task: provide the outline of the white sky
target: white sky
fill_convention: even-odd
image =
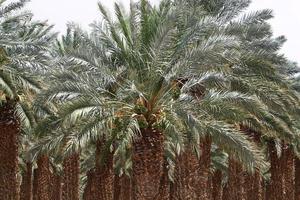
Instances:
[[[86,27],[92,22],[100,18],[100,16],[96,2],[100,2],[112,10],[115,0],[31,0],[27,7],[29,9],[34,13],[36,19],[44,20],[48,19],[49,23],[55,24],[55,30],[62,32],[65,32],[65,23],[73,21],[80,24],[81,26]],[[252,0],[253,2],[249,10],[256,10],[265,8],[269,8],[273,10],[276,17],[270,21],[273,26],[273,29],[276,36],[285,35],[288,39],[282,51],[290,60],[296,61],[300,64],[300,23],[300,0]],[[128,7],[130,0],[118,0],[126,7]],[[149,0],[153,3],[157,4],[160,0]]]

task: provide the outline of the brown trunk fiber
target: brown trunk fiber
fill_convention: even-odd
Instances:
[[[270,183],[266,183],[266,189],[265,198],[266,200],[270,200],[272,199],[269,197],[273,195],[270,195],[271,191],[270,193],[271,189]]]
[[[255,194],[251,195],[251,196],[250,200],[263,200],[264,198],[264,185],[263,181],[264,181],[259,171],[256,171],[254,175],[254,179],[253,192]]]
[[[33,195],[32,186],[32,163],[26,163],[26,171],[24,173],[21,186],[20,195],[20,200],[32,200]]]
[[[164,170],[164,144],[163,146],[164,139],[163,135],[157,131],[149,128],[150,129],[143,129],[141,135],[143,136],[137,141],[135,141],[133,153],[133,167],[132,165],[133,173],[133,200],[160,200],[159,193],[160,195],[160,180],[162,179]]]
[[[231,199],[228,188],[228,183],[223,187],[222,192],[222,200],[231,200]]]
[[[19,200],[19,188],[17,176],[18,172],[18,137],[20,133],[20,125],[19,121],[15,115],[15,104],[9,102],[1,105],[0,108],[0,199],[7,200]]]
[[[131,200],[131,179],[127,175],[123,175],[120,177],[116,175],[115,174],[114,185],[114,200]]]
[[[300,200],[300,159],[296,157],[295,158],[295,200]]]
[[[244,176],[244,183],[243,188],[244,186],[245,196],[246,196],[245,200],[249,200],[250,199],[252,194],[254,181],[253,174],[246,172]]]
[[[89,171],[88,180],[89,178],[86,188],[84,192],[84,200],[111,200],[113,197],[113,186],[112,188],[113,182],[113,175],[109,172],[105,172],[105,170],[103,170],[95,169],[94,171],[90,172]]]
[[[176,159],[176,163],[174,177],[174,181],[171,185],[171,200],[190,200],[197,199],[197,192],[196,190],[200,188],[198,184],[199,184],[199,161],[197,157],[192,150],[188,147],[185,152],[184,152]]]
[[[113,157],[112,153],[107,153],[107,158],[106,158],[104,163],[100,163],[100,156],[106,154],[102,152],[104,148],[103,144],[104,143],[99,141],[98,143],[97,141],[96,152],[96,164],[95,169],[91,170],[87,173],[87,178],[88,178],[86,187],[84,191],[83,199],[86,200],[112,200],[113,198],[113,185],[114,181],[113,166]]]
[[[49,188],[50,190],[50,194],[51,200],[62,200],[62,177],[60,175],[52,174],[51,175],[51,187]]]
[[[79,200],[79,175],[80,171],[79,160],[79,154],[77,153],[75,153],[65,158],[63,162],[63,179],[62,198],[64,200]]]
[[[38,169],[34,169],[33,174],[33,200],[37,200],[37,192],[38,184],[37,180],[38,180],[37,176],[38,172]]]
[[[283,176],[284,183],[283,186],[284,193],[283,198],[285,200],[294,200],[294,179],[295,175],[294,166],[294,154],[292,149],[287,145],[283,145],[283,151],[282,149],[283,154],[282,159],[282,165],[281,165]]]
[[[247,198],[245,199],[250,200],[262,200],[263,196],[262,185],[262,179],[259,172],[257,171],[253,174],[247,173],[245,180],[245,190]]]
[[[160,196],[159,200],[169,200],[170,198],[170,183],[168,175],[167,163],[165,160],[164,169],[163,175],[160,182],[160,191],[159,198]]]
[[[48,156],[44,155],[40,155],[37,161],[38,168],[36,172],[36,177],[37,181],[35,186],[37,187],[36,190],[36,195],[34,198],[34,200],[51,200],[49,192],[50,190],[49,185],[50,187],[50,179],[51,173],[49,167],[49,160]]]
[[[200,189],[198,188],[197,192],[198,190],[197,198],[201,199],[206,200],[210,199],[210,189],[209,178],[210,174],[211,154],[211,146],[212,142],[210,137],[208,136],[206,136],[201,142],[200,146],[201,152],[199,172],[199,183]]]
[[[114,189],[113,196],[113,200],[120,200],[121,196],[121,194],[122,182],[121,184],[122,177],[119,177],[116,173],[114,176],[114,182],[113,191]]]
[[[201,153],[200,162],[197,157],[189,147],[182,155],[180,155],[177,159],[175,171],[175,178],[174,183],[171,184],[171,200],[186,200],[203,199],[207,200],[211,198],[210,191],[211,193],[211,188],[209,180],[211,159],[210,156],[211,144],[211,140],[209,136],[206,136],[202,141],[200,145]]]
[[[266,200],[268,198],[266,197],[267,191],[267,183],[265,179],[264,181],[263,177],[261,182],[262,192],[262,200]]]
[[[83,196],[83,200],[92,200],[92,187],[93,179],[92,181],[93,177],[93,171],[91,170],[90,169],[87,173],[87,182],[84,189]]]
[[[243,177],[244,175],[243,170],[241,164],[237,161],[231,156],[229,156],[229,161],[228,184],[228,188],[229,196],[231,200],[243,200],[245,199],[245,195],[243,187],[243,182],[244,184]]]
[[[208,192],[209,198],[209,200],[213,200],[213,195],[212,197],[213,193],[212,195],[213,189],[213,175],[212,172],[209,176],[209,192],[208,190],[209,194]]]
[[[222,200],[222,171],[220,170],[216,170],[213,175],[212,182],[212,199],[215,200]]]
[[[281,163],[279,158],[278,158],[276,149],[275,144],[273,141],[270,141],[268,145],[268,149],[270,157],[271,168],[270,169],[271,173],[271,177],[269,186],[268,199],[271,200],[283,200],[283,178],[281,168]]]

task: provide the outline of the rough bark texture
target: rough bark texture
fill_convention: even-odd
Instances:
[[[253,174],[251,174],[247,173],[245,180],[245,186],[244,186],[247,198],[246,196],[246,199],[249,200],[262,200],[263,196],[262,185],[262,179],[259,172],[257,171]]]
[[[111,153],[107,153],[107,158],[106,158],[104,163],[100,163],[100,155],[104,155],[103,150],[103,143],[99,141],[97,144],[96,151],[96,164],[95,169],[90,170],[87,174],[87,184],[84,191],[83,198],[85,200],[112,200],[113,198],[113,186],[114,182],[113,163],[113,157]]]
[[[130,200],[132,199],[131,194],[131,179],[127,175],[123,175],[120,177],[116,175],[115,174],[114,183],[114,200]]]
[[[261,183],[262,191],[262,200],[266,200],[267,188],[267,183],[263,178]]]
[[[142,130],[142,137],[137,141],[135,141],[133,153],[133,180],[133,200],[160,200],[160,181],[163,176],[164,160],[164,149],[163,145],[164,139],[163,134],[151,128]]]
[[[60,175],[52,174],[51,175],[50,181],[51,183],[49,190],[50,188],[50,196],[51,200],[62,200],[62,177]]]
[[[213,191],[213,172],[211,172],[211,174],[209,176],[209,194],[208,192],[209,196],[209,200],[213,200],[213,193],[212,195]]]
[[[10,102],[6,102],[0,106],[0,199],[7,200],[19,200],[19,188],[17,176],[18,172],[18,137],[20,133],[20,124],[17,118],[14,113],[15,109],[15,104]]]
[[[37,161],[38,168],[36,172],[36,177],[37,181],[35,185],[36,187],[36,193],[34,197],[34,200],[51,200],[50,195],[50,190],[49,185],[50,187],[51,181],[50,183],[51,173],[49,167],[49,160],[48,156],[44,155],[40,155]]]
[[[92,200],[92,196],[91,191],[92,191],[93,175],[93,171],[91,170],[90,169],[87,173],[87,182],[84,189],[83,196],[83,200]]]
[[[273,195],[270,195],[271,187],[269,181],[267,184],[266,182],[266,186],[265,199],[267,200],[271,200],[270,197],[271,196]]]
[[[284,181],[283,188],[283,193],[284,191],[283,199],[286,200],[294,200],[294,179],[295,175],[294,166],[294,154],[292,149],[287,145],[283,145],[283,149],[282,151],[283,155],[281,161],[282,159],[282,167],[281,165],[283,176],[283,183]]]
[[[222,200],[222,171],[220,170],[216,170],[213,175],[212,182],[212,199],[215,200]]]
[[[161,177],[160,184],[160,192],[159,196],[161,200],[169,200],[170,198],[170,181],[168,175],[167,163],[165,160],[164,169],[163,176]]]
[[[295,200],[300,200],[300,160],[299,158],[295,158]]]
[[[38,181],[37,174],[38,176],[38,169],[34,169],[33,174],[33,200],[36,200],[37,199],[37,195]]]
[[[231,200],[243,200],[245,199],[245,195],[243,186],[244,182],[243,179],[244,173],[241,164],[237,161],[231,156],[229,156],[229,161],[228,184],[228,190],[229,196]]]
[[[32,174],[32,163],[26,163],[26,171],[24,173],[22,180],[21,188],[20,193],[20,200],[32,200],[33,195],[33,191],[32,189],[33,185],[32,180],[33,179]]]
[[[222,200],[231,200],[231,199],[228,188],[228,183],[223,187],[222,192]]]
[[[121,184],[122,180],[121,182],[122,177],[119,177],[116,173],[114,176],[114,184],[113,188],[114,192],[113,193],[113,200],[118,200],[121,198],[121,194],[122,182]]]
[[[209,178],[210,174],[210,168],[211,160],[210,156],[211,144],[211,140],[209,136],[203,138],[200,145],[201,153],[200,162],[195,155],[189,147],[182,155],[180,155],[177,159],[175,171],[175,178],[174,183],[171,184],[171,200],[184,200],[203,199],[207,200],[212,198],[210,192],[211,194],[211,186]]]
[[[207,137],[203,138],[200,145],[201,153],[199,168],[199,183],[200,189],[198,188],[197,198],[202,199],[208,200],[211,199],[210,192],[210,187],[209,180],[210,174],[211,154],[211,146],[212,142],[210,137],[209,136],[205,136]]]
[[[63,162],[63,180],[62,195],[62,199],[65,200],[79,200],[79,175],[80,171],[79,160],[79,154],[75,153],[65,158]]]
[[[88,172],[88,179],[87,184],[84,191],[83,199],[86,200],[112,200],[113,198],[113,175],[109,173],[111,172],[105,173],[105,171],[103,170],[99,171],[99,169],[94,169]]]
[[[262,192],[262,179],[258,170],[257,169],[254,173],[254,174],[246,172],[245,175],[244,180],[245,178],[244,183],[245,199],[250,200],[262,200],[263,196]],[[261,133],[255,131],[245,126],[241,125],[240,127],[243,132],[254,142],[258,145],[262,144],[261,143]]]
[[[270,170],[271,172],[271,177],[269,185],[268,200],[283,200],[283,178],[281,168],[281,163],[279,158],[278,158],[276,149],[275,144],[273,141],[270,141],[268,145],[268,148],[271,166]]]
[[[174,176],[174,181],[171,185],[171,200],[190,200],[197,199],[197,193],[196,189],[200,188],[198,184],[199,184],[199,178],[198,180],[199,170],[199,161],[197,157],[194,153],[190,148],[187,148],[185,152],[180,155],[176,160],[176,164]]]

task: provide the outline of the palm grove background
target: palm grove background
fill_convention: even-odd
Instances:
[[[190,199],[217,200],[300,200],[299,119],[299,93],[300,89],[297,66],[278,52],[285,41],[283,36],[275,37],[267,20],[273,17],[269,9],[248,13],[243,12],[250,5],[250,0],[163,0],[157,7],[153,7],[145,0],[130,4],[130,11],[126,12],[116,3],[114,13],[109,13],[101,4],[97,5],[103,17],[102,21],[93,23],[91,32],[87,32],[74,24],[69,24],[67,33],[59,38],[45,22],[32,20],[32,14],[22,10],[27,0],[23,0],[8,4],[1,0],[0,19],[0,98],[0,200],[77,200],[132,200],[186,200]]]

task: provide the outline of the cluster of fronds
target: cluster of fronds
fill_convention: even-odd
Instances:
[[[292,85],[291,75],[297,72],[297,68],[278,52],[286,39],[283,37],[274,38],[268,20],[273,17],[271,10],[264,10],[242,14],[249,4],[248,0],[197,1],[163,0],[158,7],[153,7],[146,0],[142,0],[138,3],[131,3],[129,14],[125,12],[119,4],[115,4],[115,21],[103,6],[98,5],[104,19],[99,23],[94,23],[92,33],[87,33],[74,24],[70,24],[66,35],[54,42],[55,35],[49,32],[51,28],[44,23],[31,21],[31,14],[23,13],[16,15],[9,15],[10,11],[22,5],[24,0],[0,10],[0,19],[1,49],[0,90],[7,99],[14,99],[18,103],[17,112],[24,125],[24,148],[25,156],[34,159],[39,152],[48,152],[55,158],[68,155],[73,152],[80,152],[84,158],[83,171],[93,167],[94,157],[94,143],[101,139],[106,142],[107,151],[113,153],[116,172],[130,174],[132,150],[135,140],[139,138],[143,128],[154,128],[165,135],[165,157],[168,162],[171,176],[176,157],[188,148],[192,148],[197,155],[201,155],[199,147],[202,138],[209,135],[213,142],[213,165],[217,168],[227,168],[226,159],[228,154],[234,155],[250,172],[257,168],[265,170],[268,165],[265,157],[263,143],[269,140],[283,141],[294,145],[297,152],[299,140],[299,97],[296,91],[300,88],[296,79]],[[261,134],[261,144],[257,144],[239,127],[244,126]]]

